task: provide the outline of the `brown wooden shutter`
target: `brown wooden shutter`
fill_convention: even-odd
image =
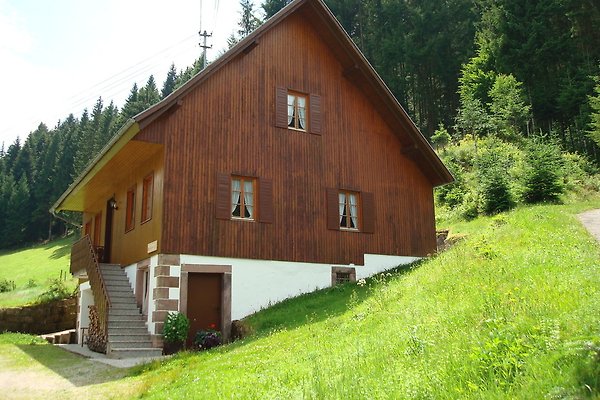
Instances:
[[[375,205],[373,193],[365,192],[361,192],[362,210],[362,227],[361,231],[365,233],[374,233],[375,227]]]
[[[338,197],[339,189],[331,188],[327,188],[326,194],[327,218],[327,228],[331,230],[339,230],[340,228],[338,203],[339,203]]]
[[[258,205],[259,209],[259,215],[258,213],[259,222],[264,223],[273,223],[274,215],[273,209],[273,205],[272,180],[268,179],[261,178],[258,183],[259,187]]]
[[[275,122],[275,126],[282,128],[287,128],[288,123],[287,106],[287,89],[282,87],[276,87]]]
[[[231,211],[230,207],[231,199],[231,182],[230,184],[231,177],[227,174],[223,174],[219,173],[217,176],[217,182],[216,205],[216,218],[221,219],[229,220],[231,217]]]
[[[321,96],[312,94],[310,95],[309,104],[310,109],[309,114],[310,133],[314,134],[321,135]]]

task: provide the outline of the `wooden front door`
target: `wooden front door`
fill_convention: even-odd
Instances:
[[[221,307],[222,301],[222,274],[214,273],[189,273],[188,278],[187,315],[190,321],[190,327],[187,344],[188,347],[193,345],[193,341],[197,331],[209,329],[221,330],[222,311]]]
[[[111,258],[112,230],[114,209],[111,204],[116,200],[112,198],[107,201],[106,206],[106,215],[105,228],[104,247],[103,256],[101,262],[109,263]]]

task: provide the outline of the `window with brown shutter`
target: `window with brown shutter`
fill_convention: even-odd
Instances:
[[[126,207],[125,220],[126,218],[125,225],[125,232],[129,232],[134,228],[135,224],[135,187],[131,187],[127,192]]]
[[[321,134],[321,96],[313,94],[307,94],[290,90],[286,88],[276,87],[275,112],[275,126],[288,129],[308,132],[319,135]]]
[[[142,192],[142,201],[141,222],[139,222],[143,224],[152,218],[153,192],[153,173],[146,176],[143,181]]]
[[[91,239],[91,220],[87,222],[86,222],[84,226],[84,236],[89,236]]]
[[[272,223],[274,218],[273,209],[272,180],[268,179],[236,175],[218,174],[217,183],[216,218],[226,220],[238,220],[257,221],[263,223]]]
[[[365,233],[374,233],[374,225],[375,215],[373,193],[327,188],[327,228],[331,230],[336,230],[359,231]]]

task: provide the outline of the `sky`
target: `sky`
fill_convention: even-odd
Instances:
[[[78,119],[85,107],[91,110],[100,95],[106,106],[112,99],[118,107],[122,106],[134,82],[140,86],[144,85],[152,73],[160,89],[172,62],[179,71],[190,65],[201,53],[198,32],[201,28],[214,36],[207,43],[214,45],[207,53],[208,61],[213,60],[226,49],[226,38],[236,31],[240,13],[239,0],[40,0],[0,0],[0,139],[0,146],[4,143],[6,149],[19,136],[22,144],[30,133],[43,121],[50,129],[72,112]]]

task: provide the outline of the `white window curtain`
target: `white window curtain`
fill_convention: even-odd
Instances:
[[[358,228],[358,211],[357,198],[356,194],[349,194],[350,212],[351,219],[352,223],[352,228]]]
[[[295,96],[291,95],[288,94],[287,98],[288,108],[288,126],[292,126],[292,122],[294,118],[294,116]]]
[[[233,213],[240,202],[240,195],[241,183],[239,179],[233,179],[232,182],[232,189],[231,208],[231,212],[233,215]]]
[[[253,213],[253,182],[251,181],[245,181],[244,184],[244,200],[245,208],[247,212],[248,216],[248,218],[253,218],[254,214]],[[246,212],[244,212],[243,217],[247,216],[246,215]]]
[[[297,126],[301,129],[305,129],[306,111],[306,99],[303,97],[298,96],[300,97],[297,97],[298,105],[299,122],[299,126]]]
[[[344,216],[344,210],[346,206],[346,197],[344,193],[339,193],[339,209],[340,227]]]

